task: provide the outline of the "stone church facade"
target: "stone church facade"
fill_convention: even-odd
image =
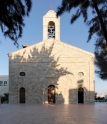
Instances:
[[[56,13],[52,10],[51,10],[47,12],[47,13],[43,18],[43,41],[40,42],[31,46],[24,46],[23,44],[23,49],[8,54],[9,60],[9,103],[15,104],[16,103],[24,103],[45,104],[62,104],[83,103],[94,103],[94,54],[73,46],[60,41],[60,17],[56,18]]]

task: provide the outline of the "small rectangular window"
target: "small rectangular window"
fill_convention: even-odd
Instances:
[[[7,86],[7,81],[4,81],[4,86]]]
[[[0,81],[0,86],[3,86],[3,81]]]

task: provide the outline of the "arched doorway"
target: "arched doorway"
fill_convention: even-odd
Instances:
[[[50,104],[54,104],[55,102],[55,86],[53,85],[49,85],[48,88],[48,103]]]
[[[78,90],[78,103],[84,103],[84,90],[81,86]]]
[[[25,88],[21,87],[23,88],[20,88],[20,94],[19,99],[20,97],[20,103],[25,103]]]

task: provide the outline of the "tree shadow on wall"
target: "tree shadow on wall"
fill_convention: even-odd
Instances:
[[[69,102],[70,104],[75,103],[81,103],[79,104],[88,103],[94,103],[94,96],[95,92],[93,91],[91,91],[90,83],[89,81],[89,86],[88,84],[86,88],[84,85],[84,82],[85,84],[84,79],[80,79],[76,82],[78,83],[74,85],[77,85],[77,88],[75,88],[69,89]]]
[[[26,75],[23,78],[23,83],[20,78],[20,80],[23,84],[23,88],[24,86],[27,92],[27,101],[29,101],[32,103],[42,103],[46,101],[48,101],[48,94],[49,96],[48,90],[48,86],[51,85],[55,86],[55,93],[54,91],[55,98],[57,103],[64,103],[64,98],[62,94],[60,93],[58,96],[59,89],[58,82],[60,77],[64,76],[69,74],[72,75],[72,73],[68,71],[67,72],[66,66],[61,67],[63,66],[62,65],[59,61],[60,57],[58,57],[55,53],[54,43],[53,42],[50,46],[46,46],[45,42],[44,44],[37,46],[33,45],[35,46],[24,48],[24,49],[20,55],[20,53],[15,56],[14,62],[16,63],[20,63],[17,67],[17,68],[20,73],[20,70],[24,72],[25,72]],[[20,77],[16,76],[16,80],[18,78]],[[17,72],[13,71],[16,73],[19,73]],[[62,84],[60,85],[63,85],[63,81]],[[51,94],[52,96],[52,93]],[[31,96],[33,97],[30,97]]]

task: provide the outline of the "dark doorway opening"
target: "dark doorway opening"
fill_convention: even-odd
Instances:
[[[50,104],[54,104],[55,102],[55,86],[53,85],[49,85],[48,88],[48,103]]]
[[[84,103],[84,90],[81,86],[78,90],[78,103]]]
[[[25,88],[20,88],[20,103],[25,103]]]

